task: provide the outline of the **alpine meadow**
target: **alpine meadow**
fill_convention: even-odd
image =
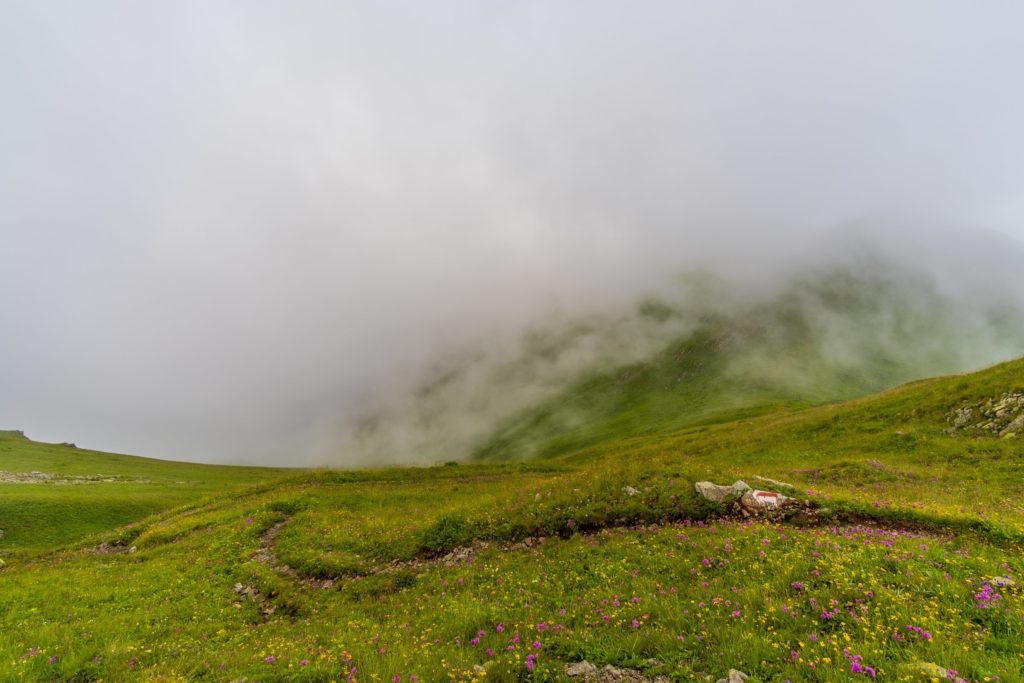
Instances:
[[[0,681],[308,683],[1024,683],[1024,128],[1020,3],[732,1],[450,3],[4,0],[0,5],[0,608]]]

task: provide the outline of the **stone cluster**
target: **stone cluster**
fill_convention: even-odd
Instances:
[[[1014,438],[1024,432],[1024,391],[1005,392],[999,399],[991,399],[977,404],[961,406],[950,413],[947,420],[950,426],[945,430],[947,434],[954,435],[959,433],[988,434],[1004,438]]]

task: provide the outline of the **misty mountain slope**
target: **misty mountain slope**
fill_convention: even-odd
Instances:
[[[1024,348],[1024,317],[1015,305],[999,300],[959,300],[942,291],[940,283],[923,275],[889,269],[883,262],[869,267],[824,269],[800,276],[771,298],[724,313],[701,316],[695,328],[646,360],[593,373],[552,398],[511,418],[474,449],[475,457],[501,459],[561,455],[610,439],[671,431],[703,423],[733,420],[783,407],[797,408],[860,396],[918,378],[973,369],[1019,354]]]

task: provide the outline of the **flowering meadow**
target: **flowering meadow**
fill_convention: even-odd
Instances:
[[[846,404],[780,413],[645,437],[622,438],[556,459],[346,472],[302,472],[225,495],[208,497],[46,552],[12,554],[0,570],[0,679],[42,681],[446,681],[561,681],[573,661],[632,669],[649,678],[706,682],[737,668],[759,681],[1024,681],[1024,516],[1018,500],[1024,454],[1020,440],[948,435],[944,418],[958,403],[998,392],[1022,378],[1020,363],[976,375],[917,384]],[[693,482],[745,480],[755,486],[765,476],[815,514],[773,519],[745,518],[696,496]]]

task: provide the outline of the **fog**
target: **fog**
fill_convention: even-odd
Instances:
[[[797,272],[849,251],[849,233],[918,272],[936,273],[943,300],[969,305],[982,289],[1019,302],[1016,241],[1024,238],[1024,91],[1019,87],[1024,6],[1013,2],[711,3],[623,3],[6,2],[0,8],[0,423],[34,438],[176,459],[290,465],[359,463],[345,429],[382,406],[408,406],[411,392],[468,357],[517,358],[525,330],[558,329],[581,320],[628,320],[638,299],[675,292],[682,273],[711,272],[732,283],[735,298],[778,289]],[[592,364],[640,356],[686,326],[595,335],[584,350],[515,390],[524,403]],[[388,462],[429,460],[410,443]],[[1012,344],[995,344],[979,362],[1015,353]]]

